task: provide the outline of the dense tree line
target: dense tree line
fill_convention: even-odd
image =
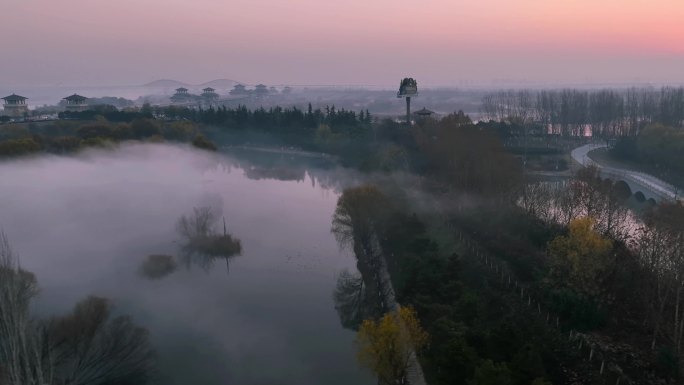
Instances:
[[[193,109],[172,106],[154,108],[155,114],[172,119],[187,119],[199,123],[218,126],[230,129],[253,129],[266,131],[274,133],[298,133],[311,134],[321,125],[326,125],[335,133],[354,131],[368,128],[372,121],[372,115],[367,111],[356,112],[343,109],[337,109],[333,106],[326,106],[324,110],[314,109],[310,103],[308,109],[304,111],[296,107],[284,108],[278,106],[267,109],[263,107],[251,110],[244,106],[239,106],[235,108],[229,108],[222,106],[217,108],[211,107],[207,109]]]
[[[149,108],[137,109],[119,109],[112,105],[104,104],[106,105],[95,105],[88,108],[88,110],[82,111],[64,111],[59,113],[58,116],[61,119],[88,120],[95,120],[98,115],[111,122],[130,122],[136,119],[151,119],[153,117]]]
[[[78,112],[64,111],[59,116],[62,120],[48,124],[28,123],[28,130],[15,124],[6,126],[0,133],[0,139],[7,139],[0,142],[0,156],[13,156],[42,151],[57,152],[69,152],[84,146],[127,140],[166,140],[190,142],[197,147],[212,150],[218,149],[214,142],[237,144],[244,143],[270,145],[277,143],[293,146],[308,150],[323,151],[341,156],[344,165],[369,169],[377,167],[378,159],[372,154],[374,119],[369,111],[352,111],[329,106],[314,109],[310,103],[306,110],[278,107],[249,109],[245,106],[227,107],[192,108],[175,106],[155,107],[145,104],[141,108],[118,110],[112,106],[94,106],[88,110]],[[385,163],[393,163],[392,159],[384,159]]]
[[[519,204],[533,216],[542,219],[546,226],[567,228],[567,235],[562,234],[549,243],[548,250],[549,260],[541,265],[547,265],[548,281],[539,284],[547,289],[549,306],[573,321],[576,328],[588,330],[623,331],[621,338],[646,351],[653,351],[659,366],[660,375],[678,377],[683,350],[684,330],[684,298],[682,278],[684,262],[684,206],[679,202],[652,203],[640,217],[625,207],[632,195],[627,184],[601,179],[596,169],[589,168],[580,171],[576,177],[564,186],[540,183],[528,186]],[[648,339],[640,339],[639,335],[648,335]]]
[[[187,142],[198,148],[213,151],[217,149],[216,145],[205,137],[194,123],[186,121],[166,121],[137,117],[129,121],[114,122],[103,119],[98,119],[91,121],[75,121],[69,120],[41,125],[15,126],[0,133],[0,157],[9,157],[33,154],[43,152],[59,154],[72,153],[87,147],[104,147],[126,141],[148,141],[157,142],[166,140],[173,142]]]
[[[635,164],[646,165],[645,171],[670,181],[679,186],[684,186],[684,162],[682,162],[684,151],[684,129],[658,124],[651,124],[644,128],[637,136],[619,138],[609,153],[617,159]]]
[[[521,165],[510,153],[505,150],[500,139],[492,129],[485,124],[475,125],[466,114],[461,112],[447,116],[440,120],[430,120],[418,125],[413,128],[414,139],[424,162],[424,166],[421,172],[442,181],[448,186],[456,190],[486,195],[503,194],[515,190],[522,180]]]
[[[503,91],[489,94],[483,97],[482,106],[483,112],[488,119],[503,120],[512,118],[519,119],[526,123],[537,122],[543,124],[549,133],[567,136],[583,136],[588,128],[596,137],[607,137],[636,136],[647,124],[660,123],[680,128],[684,122],[684,88],[663,87],[659,90],[631,88],[626,90],[581,90],[573,89],[532,91],[528,90],[512,91]]]
[[[476,277],[483,273],[456,254],[440,248],[440,244],[433,238],[424,222],[415,215],[400,208],[407,206],[401,197],[388,195],[375,186],[361,186],[345,190],[338,202],[332,230],[341,242],[353,244],[361,273],[360,278],[342,274],[334,296],[343,326],[358,330],[359,361],[377,375],[381,384],[405,384],[409,350],[418,349],[428,384],[504,384],[515,385],[548,384],[545,379],[564,380],[556,362],[564,354],[554,350],[558,347],[552,336],[540,332],[539,327],[523,313]],[[378,264],[372,260],[379,258],[386,262],[397,297],[403,309],[410,308],[405,314],[392,312],[380,304],[372,306],[384,297],[373,269],[363,265]],[[374,232],[380,243],[373,248],[371,240]],[[552,355],[553,360],[543,358]]]
[[[679,375],[679,359],[684,337],[684,293],[681,276],[684,224],[681,204],[653,206],[642,222],[626,208],[626,201],[633,196],[625,183],[602,179],[595,168],[580,170],[574,179],[560,187],[542,183],[526,186],[517,205],[483,203],[453,214],[453,223],[507,263],[522,281],[538,295],[541,305],[559,317],[564,328],[592,332],[611,338],[601,349],[622,349],[644,356],[638,361],[622,357],[616,361],[633,379],[649,383],[654,377],[675,380]],[[533,318],[511,298],[494,288],[484,272],[467,259],[450,252],[421,218],[400,208],[408,207],[401,193],[389,188],[393,195],[379,195],[377,189],[364,187],[345,191],[339,202],[345,208],[344,225],[348,239],[364,244],[362,233],[371,226],[377,231],[381,246],[372,255],[380,253],[386,261],[399,303],[415,307],[421,325],[429,335],[429,344],[419,353],[430,384],[487,383],[528,384],[566,381],[570,367],[581,364],[573,349],[568,349],[556,332],[545,329],[543,319]],[[343,325],[356,329],[362,319],[373,319],[377,328],[389,322],[383,315],[388,311],[378,301],[374,274],[363,273],[357,277],[341,277],[335,299]],[[580,377],[591,378],[591,372],[581,372]]]

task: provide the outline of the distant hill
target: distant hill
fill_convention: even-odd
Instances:
[[[161,80],[156,80],[149,83],[143,85],[143,87],[180,87],[187,86],[187,84],[179,81],[168,79],[159,79]]]
[[[231,88],[235,85],[239,83],[238,82],[233,80],[227,79],[217,79],[198,85],[200,87],[224,88]]]
[[[143,87],[169,88],[188,87],[199,87],[203,88],[207,87],[218,88],[231,88],[239,82],[233,80],[227,79],[218,79],[214,80],[204,83],[196,85],[181,82],[176,80],[168,79],[159,79],[143,85]]]

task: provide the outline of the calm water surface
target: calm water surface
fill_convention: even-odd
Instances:
[[[344,269],[356,269],[353,257],[338,248],[329,226],[339,192],[324,185],[335,184],[334,170],[310,170],[300,164],[295,169],[278,160],[257,165],[244,157],[207,154],[187,148],[164,145],[130,145],[115,151],[91,151],[77,157],[46,157],[0,162],[0,227],[4,228],[24,267],[37,275],[42,290],[35,309],[44,315],[67,312],[79,300],[90,294],[112,298],[118,312],[131,314],[136,322],[148,328],[158,353],[161,384],[371,384],[376,382],[355,363],[353,344],[354,332],[342,329],[331,297],[338,275]],[[174,229],[178,218],[201,206],[209,206],[226,218],[227,230],[242,241],[243,253],[227,264],[218,261],[211,269],[183,268],[160,280],[147,280],[137,272],[147,254],[178,254],[180,238]]]

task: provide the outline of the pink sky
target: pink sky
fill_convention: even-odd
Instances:
[[[136,84],[167,77],[196,84],[217,78],[231,78],[248,83],[287,84],[354,84],[393,85],[406,74],[430,85],[487,84],[499,80],[567,83],[642,82],[646,81],[684,83],[684,1],[680,0],[339,0],[31,0],[4,4],[1,25],[0,84]]]

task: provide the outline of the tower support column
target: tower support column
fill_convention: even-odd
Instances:
[[[405,98],[406,100],[406,121],[409,126],[411,123],[411,117],[410,108],[411,98],[410,96]]]

